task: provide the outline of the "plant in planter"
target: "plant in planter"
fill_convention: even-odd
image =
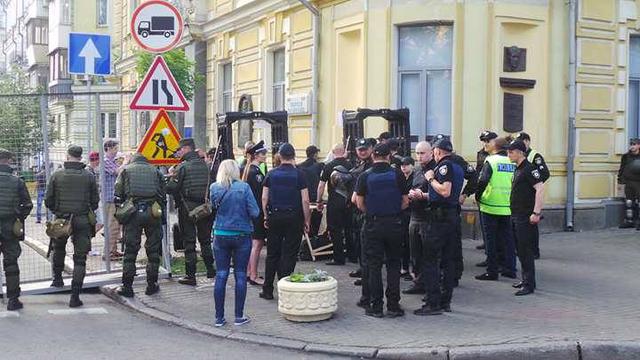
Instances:
[[[307,274],[295,273],[278,281],[278,310],[287,320],[298,322],[311,322],[329,319],[337,309],[337,281],[325,272],[316,269],[314,272]]]

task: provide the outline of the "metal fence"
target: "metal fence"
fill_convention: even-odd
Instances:
[[[131,92],[111,91],[85,91],[39,94],[0,94],[0,146],[16,154],[15,171],[26,183],[35,208],[25,222],[25,237],[22,243],[22,254],[19,260],[23,293],[40,293],[60,290],[48,287],[52,276],[50,241],[45,232],[46,222],[53,217],[44,204],[46,186],[52,174],[63,166],[68,146],[72,144],[83,146],[83,158],[88,170],[93,171],[99,182],[101,202],[97,216],[99,229],[91,242],[91,250],[87,258],[87,274],[85,286],[94,286],[119,281],[122,267],[121,258],[111,257],[108,238],[118,240],[122,238],[119,226],[109,226],[110,218],[107,209],[110,205],[104,200],[108,197],[107,176],[104,164],[105,155],[103,145],[105,139],[114,139],[123,144],[132,144],[140,134],[132,134],[133,130],[123,124],[122,117],[125,112],[129,117],[128,102]],[[161,276],[170,274],[170,242],[169,225],[164,232],[162,251]],[[73,244],[68,241],[64,277],[70,277],[73,267]],[[143,245],[138,257],[138,264],[141,268],[147,263]],[[122,155],[116,155],[116,162],[125,158],[127,149],[122,149]],[[144,123],[138,124],[136,115],[136,130],[144,132]],[[91,152],[99,161],[88,161]],[[117,242],[118,251],[122,251],[122,243]],[[138,276],[143,276],[145,271],[138,271]],[[0,275],[0,284],[4,285],[3,279]]]

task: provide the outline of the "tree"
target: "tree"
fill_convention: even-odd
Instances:
[[[42,154],[43,149],[43,139],[41,115],[39,89],[32,89],[29,84],[29,76],[18,66],[13,66],[7,73],[0,75],[0,95],[5,95],[0,97],[0,147],[16,153],[17,162],[21,167],[27,165],[23,161],[31,156]],[[56,139],[51,125],[48,130],[50,143]]]
[[[187,100],[192,100],[195,88],[204,83],[205,76],[195,71],[195,63],[187,58],[185,52],[181,49],[176,49],[165,53],[162,55],[169,69],[175,78],[177,83]],[[142,79],[152,64],[155,55],[147,52],[138,52],[138,60],[136,66],[136,70],[140,79]]]

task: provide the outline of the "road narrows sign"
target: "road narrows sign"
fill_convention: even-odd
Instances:
[[[159,112],[140,143],[138,147],[137,151],[147,158],[152,165],[174,165],[180,163],[180,158],[176,156],[181,137],[173,124],[166,111],[162,108]]]
[[[163,109],[171,111],[189,111],[189,105],[162,56],[156,56],[143,81],[137,90],[130,105],[130,110],[158,110]]]
[[[133,39],[144,49],[151,52],[160,53],[168,51],[178,44],[183,34],[183,20],[181,15],[175,7],[166,1],[156,0],[153,0],[144,2],[136,8],[131,17],[130,29]]]

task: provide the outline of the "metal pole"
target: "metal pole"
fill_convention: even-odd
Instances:
[[[166,222],[163,227],[162,251],[163,259],[163,265],[165,269],[168,273],[168,276],[171,277],[171,258],[169,242],[169,231],[170,227],[169,225],[170,221],[169,216],[169,196],[167,195],[165,200],[167,205],[165,208],[165,214]]]
[[[578,0],[570,0],[569,5],[569,82],[568,86],[569,90],[569,103],[568,132],[567,151],[566,194],[565,217],[565,231],[573,231],[574,225],[573,221],[575,200],[575,180],[574,167],[576,138],[575,129],[576,107],[576,60],[577,56],[576,47],[576,24],[577,20],[576,11]]]
[[[45,175],[47,182],[50,177],[51,173],[49,149],[48,128],[48,97],[45,95],[41,95],[40,98],[41,125],[42,132],[43,146],[43,160],[45,164]],[[46,212],[46,216],[47,220],[50,220],[50,216],[51,214],[47,208]],[[66,120],[69,121],[69,119]]]
[[[106,176],[104,163],[105,159],[104,146],[102,145],[104,142],[104,137],[102,137],[103,129],[103,125],[102,121],[97,121],[97,131],[101,140],[98,147],[99,151],[99,158],[101,159],[99,163],[100,193],[100,197],[102,205],[103,232],[104,236],[103,253],[107,274],[111,271],[110,257],[109,248],[110,232],[107,205],[104,199],[106,199]],[[100,94],[96,93],[96,111],[98,115],[100,111]]]
[[[87,148],[87,154],[91,151],[93,143],[93,123],[91,107],[91,85],[92,79],[91,75],[84,75],[87,80],[87,93],[89,94],[87,97],[87,117],[88,121]]]

